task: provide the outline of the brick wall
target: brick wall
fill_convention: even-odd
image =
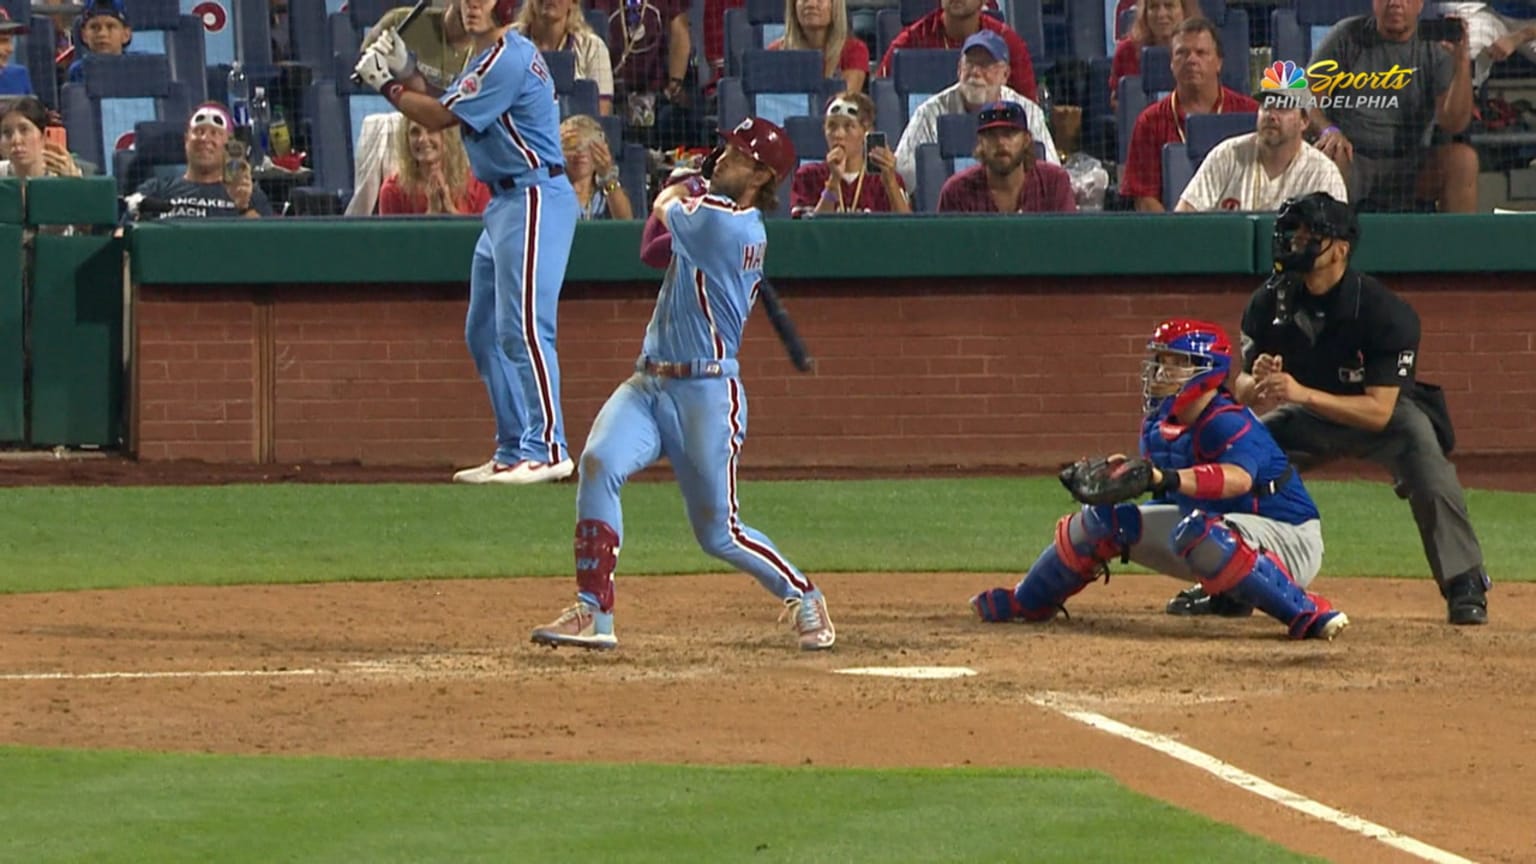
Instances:
[[[1146,337],[1158,319],[1176,315],[1212,316],[1234,330],[1253,281],[1238,279],[1036,279],[949,285],[894,281],[778,285],[820,367],[814,376],[799,375],[791,368],[762,313],[753,316],[743,354],[752,428],[742,461],[749,466],[858,466],[862,467],[1043,465],[1080,454],[1132,447],[1139,410],[1139,366]],[[192,458],[213,461],[353,461],[376,464],[472,464],[490,455],[493,433],[487,400],[463,344],[464,286],[284,287],[196,289],[141,287],[135,310],[138,358],[133,423],[136,451],[144,459]],[[1447,387],[1463,452],[1536,451],[1536,295],[1523,280],[1413,277],[1391,280],[1425,319],[1420,374]],[[654,302],[655,285],[570,285],[561,309],[560,351],[568,438],[578,450],[601,403],[629,370]]]

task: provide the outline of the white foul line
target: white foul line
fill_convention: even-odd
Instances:
[[[141,679],[275,677],[308,676],[335,674],[332,670],[312,669],[306,669],[171,671],[71,673],[65,672],[43,673],[20,673],[0,674],[0,680],[20,681]]]
[[[1168,737],[1131,726],[1093,712],[1064,707],[1057,698],[1031,696],[1030,701],[1038,706],[1054,711],[1091,727],[1145,746],[1207,772],[1228,783],[1305,814],[1382,843],[1434,864],[1477,864],[1472,860],[1428,844],[1357,816],[1328,806],[1281,787]]]

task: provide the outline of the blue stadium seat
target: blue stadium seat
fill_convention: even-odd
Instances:
[[[749,104],[749,112],[779,124],[788,116],[820,114],[826,80],[823,75],[823,57],[818,51],[772,51],[757,49],[743,53],[741,85]],[[722,126],[728,126],[722,117]]]
[[[238,57],[247,65],[268,65],[272,63],[271,50],[270,7],[258,3],[238,2],[210,3],[205,0],[180,0],[179,7],[182,15],[192,15],[199,20],[204,46],[204,56],[207,67],[229,66]],[[238,49],[236,43],[237,33],[240,40]]]
[[[332,51],[325,7],[320,2],[290,3],[288,13],[289,45],[292,56],[295,61],[324,69],[330,62]]]
[[[1171,67],[1171,52],[1169,46],[1146,46],[1141,49],[1141,72],[1140,76],[1143,90],[1149,103],[1161,99],[1174,89],[1175,82]]]
[[[931,142],[919,145],[916,149],[915,189],[909,191],[915,212],[936,212],[942,186],[951,174],[948,164],[941,154],[941,149],[938,143]]]
[[[1249,78],[1249,19],[1246,10],[1231,7],[1220,25],[1221,43],[1224,52],[1221,84],[1239,93],[1248,93],[1250,89]]]
[[[1025,42],[1030,54],[1033,66],[1038,74],[1054,65],[1054,58],[1047,48],[1044,32],[1044,18],[1041,0],[1004,0],[1003,5],[1009,25]]]
[[[906,26],[920,19],[925,15],[938,9],[940,5],[939,0],[900,0],[899,7],[902,24]]]
[[[1162,200],[1165,210],[1173,211],[1179,198],[1193,176],[1195,167],[1190,158],[1187,144],[1183,142],[1165,143],[1161,152],[1162,182]]]
[[[959,50],[937,49],[900,49],[893,54],[891,77],[903,103],[903,125],[920,104],[931,96],[955,84],[960,54]]]
[[[564,95],[570,93],[576,78],[575,70],[576,66],[575,53],[570,51],[543,51],[542,55],[548,70],[554,83],[557,95]]]
[[[802,163],[820,161],[826,158],[827,147],[823,126],[823,118],[818,116],[792,116],[787,118],[784,127],[795,149],[797,156]]]
[[[356,28],[351,19],[346,13],[334,13],[328,19],[329,42],[332,57],[339,55],[348,59],[349,68],[355,64],[360,54],[363,33]]]
[[[597,82],[590,79],[573,79],[569,93],[559,95],[562,119],[568,116],[580,114],[595,117],[599,116],[600,97]]]
[[[1276,8],[1271,13],[1272,55],[1275,61],[1290,60],[1304,67],[1310,55],[1308,38],[1297,21],[1295,8]]]
[[[131,50],[136,53],[165,55],[169,60],[172,80],[186,84],[193,101],[203,101],[207,95],[207,64],[203,23],[199,17],[182,13],[179,0],[136,0],[128,9],[133,32]]]
[[[1134,126],[1136,120],[1149,103],[1141,81],[1140,76],[1125,76],[1118,82],[1117,105],[1115,116],[1118,150],[1118,162],[1123,165],[1126,161]]]
[[[28,71],[34,94],[48,107],[56,109],[60,107],[57,72],[54,57],[56,32],[51,18],[39,15],[31,17],[29,33],[21,38],[13,56],[12,63],[24,63]],[[26,5],[28,0],[22,0],[18,5]]]
[[[886,133],[894,151],[895,143],[899,141],[906,124],[906,108],[901,96],[897,93],[893,79],[888,78],[869,78],[869,91],[876,108],[876,119],[875,128]]]
[[[725,63],[725,75],[731,77],[741,77],[741,57],[747,49],[761,47],[754,44],[753,31],[744,8],[728,8],[723,12],[723,28]]]
[[[620,183],[631,202],[636,217],[643,220],[647,214],[650,202],[647,184],[647,150],[642,144],[622,143],[621,139],[611,139],[610,152],[619,151],[613,154],[618,163]]]
[[[177,176],[184,173],[186,165],[184,139],[186,128],[182,121],[142,121],[134,125],[134,145],[132,149],[117,151],[114,155],[114,175],[117,180],[120,195],[130,194],[147,179],[156,176]]]
[[[977,116],[969,113],[939,116],[937,126],[937,139],[940,149],[940,155],[947,160],[965,160],[967,164],[955,164],[952,170],[960,170],[974,164],[973,155],[977,138]]]
[[[1186,120],[1187,158],[1193,166],[1198,167],[1213,148],[1223,140],[1256,131],[1257,113],[1227,113],[1212,115],[1191,115]]]
[[[139,122],[153,120],[182,121],[191,108],[188,89],[184,83],[171,81],[168,60],[164,55],[131,54],[119,56],[90,55],[85,58],[84,82],[65,85],[61,93],[62,111],[71,148],[108,172],[113,164],[111,154],[128,146],[128,137]]]
[[[623,118],[617,115],[608,115],[596,117],[612,152],[623,140],[623,131],[624,127]]]
[[[1096,57],[1090,61],[1086,103],[1083,107],[1084,129],[1083,147],[1090,154],[1102,159],[1108,159],[1115,130],[1114,112],[1111,107],[1108,79],[1112,64],[1111,57]]]
[[[313,114],[307,119],[310,126],[311,162],[315,170],[315,185],[323,189],[351,191],[354,183],[354,148],[360,136],[364,118],[372,114],[393,113],[395,109],[381,96],[366,86],[356,85],[342,72],[351,68],[351,63],[343,64],[339,56],[335,61],[335,69],[340,77],[318,81],[311,85],[310,104]]]
[[[1116,35],[1117,40],[1129,36],[1136,17],[1136,12],[1134,7],[1123,11],[1118,17]]]
[[[745,7],[748,22],[752,29],[754,47],[765,47],[784,35],[785,28],[784,5],[780,0],[747,0]]]
[[[361,32],[365,32],[375,24],[387,10],[400,6],[409,6],[414,4],[400,0],[350,0],[346,5],[346,9],[355,29]]]
[[[1225,0],[1200,0],[1200,5],[1203,16],[1220,26],[1225,22],[1232,11],[1243,11],[1231,9]]]
[[[584,13],[589,27],[607,44],[609,37],[609,20],[607,14],[600,10],[588,9]],[[702,3],[692,4],[702,9]],[[702,32],[698,30],[694,32]]]
[[[872,59],[876,66],[882,61],[890,45],[900,33],[903,28],[900,16],[900,11],[896,9],[881,9],[876,14],[876,50]]]
[[[1295,0],[1294,8],[1276,8],[1271,14],[1273,58],[1277,61],[1291,60],[1303,66],[1307,64],[1316,45],[1335,23],[1347,17],[1371,14],[1371,0]]]

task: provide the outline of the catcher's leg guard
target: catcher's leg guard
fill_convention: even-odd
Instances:
[[[618,534],[609,524],[600,520],[587,519],[578,522],[575,530],[574,547],[578,589],[582,601],[604,613],[610,613],[614,607],[615,596],[613,575],[616,567],[619,544]]]
[[[984,620],[1007,620],[1010,616],[1032,621],[1052,619],[1067,599],[1095,580],[1108,561],[1120,555],[1140,540],[1142,528],[1140,509],[1131,503],[1110,506],[1086,506],[1078,513],[1063,517],[1057,522],[1054,543],[1042,552],[1013,593],[1008,617],[989,618],[980,604],[973,603]],[[997,611],[1002,611],[995,595],[989,606]]]
[[[1252,605],[1287,625],[1292,639],[1323,638],[1332,640],[1348,622],[1347,617],[1319,595],[1309,593],[1296,584],[1276,556],[1254,548],[1218,516],[1196,510],[1177,524],[1172,532],[1171,545],[1186,560],[1208,594],[1213,596],[1221,594]]]

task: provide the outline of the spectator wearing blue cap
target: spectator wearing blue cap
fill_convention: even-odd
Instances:
[[[121,0],[90,0],[81,14],[79,20],[79,40],[89,54],[116,56],[124,54],[132,38],[132,31]],[[82,82],[84,78],[84,56],[73,61],[68,70],[67,79],[71,82]]]
[[[0,6],[0,95],[28,95],[34,92],[27,68],[23,65],[15,65],[11,64],[15,48],[14,37],[24,35],[27,31],[26,25],[13,21],[5,8]]]
[[[1059,157],[1044,113],[1034,101],[1007,86],[1010,74],[1009,49],[1003,38],[991,30],[983,29],[965,39],[957,71],[957,82],[919,105],[910,118],[896,149],[897,168],[908,189],[915,188],[917,148],[922,144],[938,142],[938,117],[946,114],[977,113],[988,103],[1003,101],[1023,107],[1032,138],[1043,145],[1047,162],[1059,164]]]
[[[1036,160],[1029,123],[1024,108],[1014,102],[996,101],[983,106],[978,116],[977,142],[974,154],[979,164],[955,174],[942,186],[938,206],[939,212],[1012,213],[1074,212],[1077,208],[1069,175],[1062,167]]]

